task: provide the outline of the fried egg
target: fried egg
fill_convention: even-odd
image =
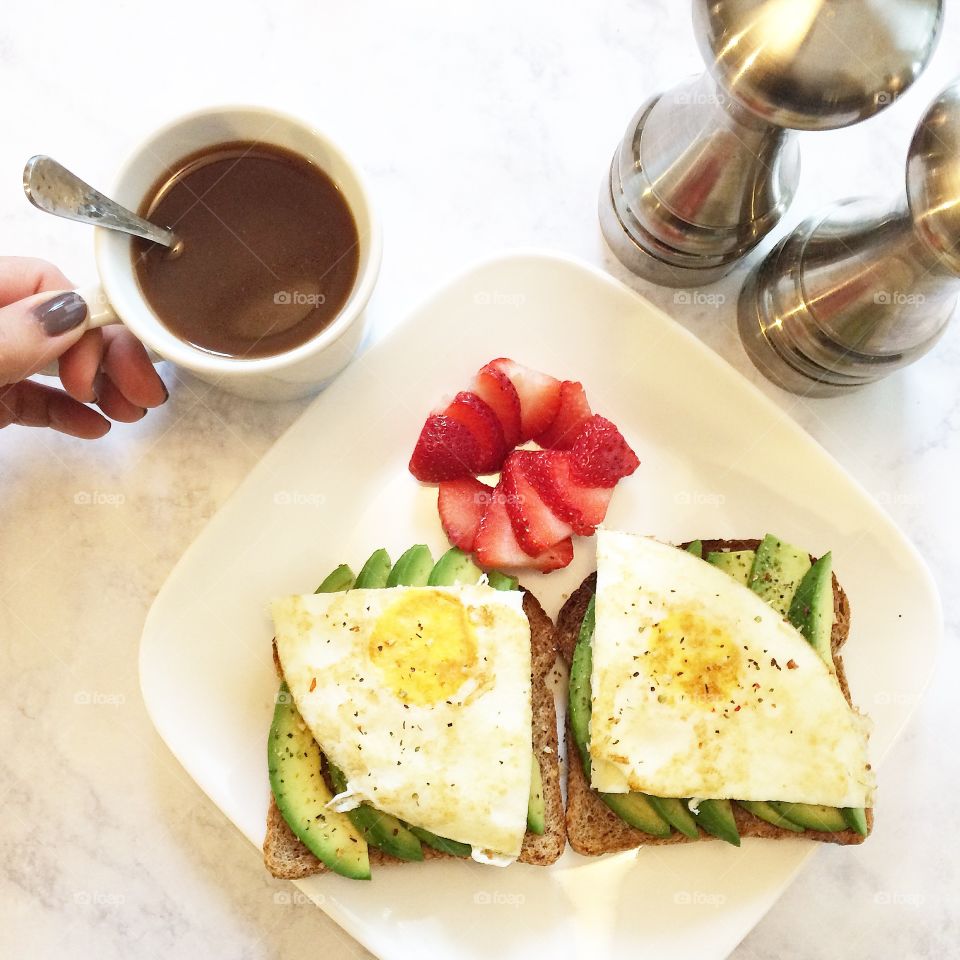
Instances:
[[[801,634],[744,585],[691,554],[655,540],[612,531],[598,531],[595,635],[593,643],[590,742],[593,787],[604,792],[640,791],[655,796],[803,802],[833,806],[871,806],[874,780],[867,757],[868,721],[848,704],[835,676]]]
[[[272,603],[277,652],[286,680],[302,718],[327,756],[343,771],[348,789],[339,801],[363,802],[440,836],[470,844],[479,858],[517,857],[525,834],[531,774],[531,661],[529,624],[522,608],[522,593],[475,585],[444,588],[395,588],[287,597]]]

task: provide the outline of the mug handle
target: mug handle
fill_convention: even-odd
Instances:
[[[114,310],[103,288],[98,283],[76,290],[87,305],[88,311],[84,330],[88,330],[123,323]],[[59,375],[58,361],[56,360],[38,372],[43,376],[55,377]],[[150,362],[155,364],[164,359],[150,348],[145,346]]]
[[[88,312],[85,329],[93,329],[122,322],[110,303],[102,287],[98,283],[76,290],[87,305]]]

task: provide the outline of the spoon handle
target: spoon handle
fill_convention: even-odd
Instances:
[[[179,242],[172,231],[159,227],[136,215],[99,192],[76,176],[51,157],[39,155],[31,158],[25,166],[23,177],[24,190],[29,200],[41,210],[62,217],[129,233],[171,248]]]

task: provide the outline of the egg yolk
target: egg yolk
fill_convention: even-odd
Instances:
[[[385,682],[402,701],[417,705],[428,705],[451,698],[474,672],[477,660],[477,644],[464,607],[457,598],[438,591],[405,594],[381,614],[373,629],[369,642],[369,657],[382,673]]]
[[[740,687],[741,654],[736,644],[723,629],[691,611],[674,611],[652,627],[648,634],[647,675],[656,680],[658,695],[672,702],[728,701]]]

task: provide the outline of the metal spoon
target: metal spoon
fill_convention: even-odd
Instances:
[[[23,182],[26,197],[39,209],[57,216],[131,234],[168,247],[173,255],[179,254],[182,242],[172,231],[155,225],[133,213],[93,188],[49,156],[37,155],[29,159],[24,167]]]

